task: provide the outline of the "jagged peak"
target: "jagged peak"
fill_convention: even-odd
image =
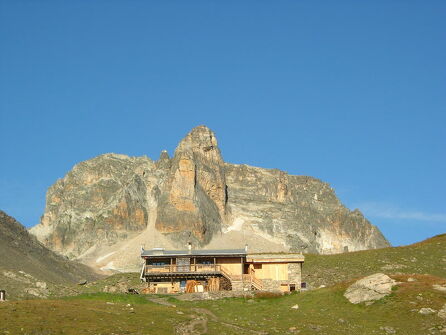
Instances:
[[[214,132],[203,124],[192,129],[180,142],[177,147],[175,151],[175,155],[182,152],[208,152],[212,150],[217,151],[219,156],[220,154],[218,147],[218,143]]]
[[[168,154],[167,150],[162,150],[160,154],[159,160],[169,160],[170,158],[169,154]]]

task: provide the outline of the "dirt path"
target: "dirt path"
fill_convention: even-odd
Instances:
[[[258,331],[249,329],[235,325],[230,323],[219,321],[218,317],[208,309],[200,308],[193,308],[192,310],[198,315],[190,315],[192,318],[192,320],[183,323],[179,325],[175,328],[175,335],[198,335],[207,334],[208,330],[208,321],[217,322],[227,327],[232,328],[236,330],[242,334],[248,334],[267,335],[267,332]]]
[[[208,333],[208,321],[217,322],[225,326],[236,330],[242,334],[246,334],[267,335],[268,333],[263,331],[259,331],[253,330],[229,323],[220,321],[216,315],[209,310],[204,308],[192,308],[192,310],[195,314],[188,315],[191,319],[191,320],[181,323],[175,327],[175,335],[200,335]],[[148,298],[149,301],[166,306],[175,307],[177,306],[169,302],[168,302],[166,298]]]
[[[172,307],[176,307],[177,306],[167,301],[167,298],[147,298],[147,300],[148,300],[155,303],[166,306]]]

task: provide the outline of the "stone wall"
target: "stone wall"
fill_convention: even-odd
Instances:
[[[301,282],[301,263],[288,263],[288,280],[282,280],[264,279],[262,280],[263,286],[263,291],[284,291],[281,289],[282,285],[287,285],[294,284],[296,290],[300,290]],[[289,290],[289,286],[288,288],[287,290]]]
[[[299,290],[301,285],[302,271],[302,263],[289,263],[288,266],[288,273],[289,283],[291,284],[295,284],[296,286],[296,290]]]

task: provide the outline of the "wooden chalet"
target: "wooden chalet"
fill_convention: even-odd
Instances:
[[[141,280],[147,282],[149,292],[156,293],[195,292],[230,290],[240,291],[245,290],[290,291],[299,290],[301,286],[301,276],[304,259],[303,254],[276,254],[272,253],[266,254],[249,254],[246,249],[194,250],[190,247],[186,250],[166,250],[162,248],[156,248],[149,250],[142,249],[141,256],[144,261],[141,271]]]

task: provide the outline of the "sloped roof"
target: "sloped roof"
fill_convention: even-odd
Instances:
[[[180,256],[230,256],[228,255],[235,256],[246,256],[246,252],[245,249],[224,249],[202,250],[198,250],[194,249],[190,250],[165,250],[160,248],[158,249],[143,250],[141,253],[141,257],[150,257],[157,256],[155,257]]]

